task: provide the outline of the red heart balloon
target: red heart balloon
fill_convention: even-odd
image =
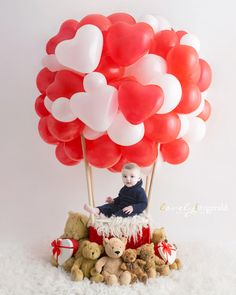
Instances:
[[[108,30],[106,40],[108,52],[111,57],[118,65],[123,66],[127,66],[134,63],[140,58],[147,53],[151,46],[153,41],[154,35],[153,29],[149,25],[145,23],[130,24],[126,23],[119,22],[112,25]]]
[[[84,91],[83,86],[83,78],[77,74],[74,73],[66,70],[62,70],[62,71],[57,72],[54,82],[48,87],[46,92],[48,97],[53,101],[60,97],[64,97],[69,98],[75,93]]]
[[[144,86],[138,82],[134,81],[127,81],[123,82],[119,88],[118,98],[119,102],[119,106],[125,117],[130,123],[134,124],[138,124],[144,121],[157,112],[161,107],[163,103],[164,99],[164,95],[162,90],[159,86],[155,85],[150,85]]]
[[[51,38],[48,42],[46,46],[46,50],[47,54],[55,54],[55,49],[58,44],[59,43],[65,40],[71,39],[75,36],[76,32],[77,31],[79,26],[79,22],[76,21],[71,19],[66,21],[62,24],[58,33],[58,34]]]
[[[44,94],[51,83],[54,81],[56,73],[54,72],[49,71],[47,68],[43,68],[38,74],[36,80],[36,84],[39,91]]]
[[[126,13],[115,13],[110,15],[109,14],[108,18],[111,22],[113,24],[119,22],[123,22],[131,24],[135,24],[136,22],[134,18],[130,15]]]
[[[87,24],[91,24],[96,26],[102,31],[107,31],[108,29],[111,25],[111,21],[106,17],[100,14],[91,14],[86,16],[80,21],[79,26],[79,27],[83,26]]]
[[[35,110],[39,117],[41,117],[41,118],[49,115],[50,114],[46,108],[44,104],[45,94],[41,94],[43,95],[38,96],[35,102]]]
[[[38,130],[41,137],[46,143],[51,144],[58,144],[59,142],[59,140],[54,136],[52,134],[49,130],[48,127],[48,122],[47,117],[42,117],[39,122],[38,125]]]
[[[169,143],[163,144],[161,144],[160,149],[161,152],[164,160],[165,161],[171,164],[179,164],[183,162],[188,158],[189,154],[189,147],[186,141],[181,138],[179,139],[177,139]]]

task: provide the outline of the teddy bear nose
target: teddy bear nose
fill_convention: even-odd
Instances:
[[[121,251],[116,251],[114,252],[118,255],[120,252]]]
[[[92,255],[94,255],[94,252],[92,252]]]

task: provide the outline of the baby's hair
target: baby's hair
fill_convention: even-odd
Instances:
[[[122,171],[124,169],[130,170],[134,169],[138,169],[140,172],[140,168],[137,164],[133,163],[127,163],[122,167]]]

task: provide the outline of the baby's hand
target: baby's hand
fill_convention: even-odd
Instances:
[[[106,202],[110,204],[111,203],[113,202],[113,198],[110,196],[106,198]]]
[[[128,214],[131,214],[133,211],[133,206],[129,205],[131,206],[128,206],[122,209],[122,211]]]

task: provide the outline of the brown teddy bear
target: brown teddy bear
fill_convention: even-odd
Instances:
[[[147,279],[148,278],[146,273],[143,270],[143,268],[146,263],[145,261],[140,259],[136,259],[137,257],[137,251],[134,249],[126,249],[123,254],[122,257],[123,261],[124,261],[121,266],[121,269],[125,271],[126,270],[130,272],[131,274],[131,283],[133,283],[137,281],[138,280],[142,282],[146,283]]]
[[[94,267],[98,259],[104,251],[104,250],[103,246],[96,244],[98,243],[88,241],[87,239],[80,244],[80,248],[75,255],[75,260],[73,265],[71,269],[71,274],[72,280],[77,281],[81,281],[85,277],[90,278],[91,276],[91,271]],[[94,281],[103,281],[103,277],[101,275],[97,276],[98,275],[93,273],[96,278],[94,278]]]
[[[157,274],[156,270],[156,266],[157,262],[160,263],[157,256],[155,256],[154,248],[154,244],[152,243],[150,244],[145,244],[138,248],[137,251],[138,257],[146,262],[143,268],[144,270],[147,274],[149,278],[155,278]]]
[[[157,265],[156,268],[157,272],[161,275],[168,275],[170,270],[174,269],[176,270],[181,268],[183,266],[179,258],[175,259],[174,263],[173,263],[169,265]],[[152,236],[151,240],[154,244],[155,245],[154,247],[163,241],[168,242],[165,230],[162,226],[162,228],[155,229],[152,234]],[[177,248],[176,245],[175,247]]]
[[[66,238],[71,239],[78,240],[84,239],[88,237],[88,230],[87,225],[88,221],[88,217],[82,214],[73,212],[69,212],[68,215],[69,215],[65,225],[64,232],[62,236],[60,237],[61,239]],[[72,257],[66,261],[63,265],[63,267],[66,271],[70,272],[76,258]],[[51,260],[52,265],[57,267],[59,265],[58,264],[54,256],[53,257],[52,255]]]
[[[103,243],[107,256],[105,256],[99,259],[96,263],[95,268],[96,272],[100,274],[100,273],[104,276],[104,280],[106,284],[111,285],[117,284],[118,282],[123,285],[128,285],[131,281],[131,274],[127,271],[123,271],[120,269],[122,262],[121,256],[125,250],[126,242],[127,244],[127,239],[125,238],[117,239],[119,238],[112,238],[109,240],[108,238],[104,238]]]

